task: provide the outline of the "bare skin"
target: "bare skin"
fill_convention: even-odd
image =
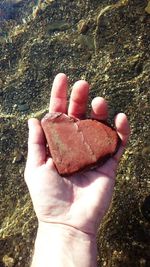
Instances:
[[[25,172],[25,180],[29,189],[39,224],[39,228],[36,243],[38,244],[33,258],[32,266],[38,267],[42,257],[48,257],[43,266],[50,266],[48,254],[42,254],[40,258],[36,250],[40,250],[40,245],[43,246],[43,235],[46,239],[52,228],[54,233],[56,229],[61,231],[59,237],[64,236],[66,231],[71,233],[69,238],[68,249],[70,249],[71,240],[76,236],[81,240],[86,237],[89,242],[87,250],[84,248],[85,253],[91,254],[91,258],[87,257],[87,262],[82,265],[84,260],[75,259],[80,257],[80,252],[78,251],[74,258],[70,255],[69,263],[64,258],[60,262],[56,264],[53,259],[53,266],[96,266],[96,243],[95,239],[98,226],[109,207],[112,197],[114,187],[116,171],[118,163],[126,145],[130,132],[129,124],[126,115],[120,112],[115,118],[115,126],[122,143],[116,155],[111,158],[102,166],[90,171],[79,174],[73,175],[67,179],[60,177],[56,170],[51,157],[47,157],[46,150],[46,143],[44,134],[40,123],[37,119],[33,118],[29,120],[28,156]],[[68,108],[67,105],[67,78],[65,74],[58,74],[55,79],[52,87],[49,112],[62,112],[78,118],[84,118],[86,113],[89,89],[89,84],[82,80],[75,83],[72,90]],[[101,120],[107,120],[108,114],[108,108],[107,103],[102,97],[95,97],[91,104],[91,117]],[[49,249],[45,248],[49,254],[53,249],[49,241]],[[73,243],[72,247],[73,251],[77,247]],[[81,241],[81,250],[83,255],[83,245]],[[91,248],[92,241],[92,250]]]

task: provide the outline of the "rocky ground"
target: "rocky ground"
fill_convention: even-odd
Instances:
[[[27,151],[27,118],[34,116],[40,119],[47,111],[52,81],[57,73],[64,72],[69,76],[71,86],[77,79],[85,79],[91,84],[90,99],[98,95],[105,97],[109,102],[110,110],[111,123],[115,114],[124,111],[128,116],[130,121],[132,133],[128,146],[120,163],[112,205],[99,230],[97,241],[98,245],[98,266],[117,267],[150,267],[150,137],[150,92],[149,83],[150,61],[149,57],[150,37],[149,31],[150,27],[150,5],[147,0],[122,0],[118,1],[104,0],[77,0],[73,1],[63,0],[31,1],[4,1],[0,6],[0,99],[1,103],[0,120],[0,139],[1,143],[0,152],[1,167],[0,186],[1,213],[0,220],[0,267],[8,267],[19,266],[28,267],[32,253],[37,224],[28,192],[23,177]]]

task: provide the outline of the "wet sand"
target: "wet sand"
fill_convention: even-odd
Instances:
[[[132,132],[131,137],[125,152],[121,160],[117,175],[114,196],[109,212],[100,227],[97,240],[98,246],[98,266],[117,267],[150,267],[150,157],[150,142],[149,138],[150,132],[150,99],[149,76],[150,71],[149,50],[149,40],[150,16],[145,10],[148,1],[135,0],[115,1],[81,1],[44,1],[38,6],[36,1],[35,6],[29,1],[23,2],[11,15],[11,19],[6,17],[0,21],[0,100],[1,104],[0,117],[0,138],[1,142],[0,153],[0,163],[1,167],[0,184],[1,214],[0,225],[0,266],[16,267],[20,266],[27,267],[32,256],[34,240],[37,224],[31,201],[23,178],[27,152],[27,138],[28,134],[27,119],[31,117],[42,118],[47,111],[52,82],[57,73],[64,72],[69,76],[70,87],[69,92],[73,83],[79,79],[85,79],[91,84],[89,104],[90,111],[90,100],[96,96],[103,96],[108,100],[110,108],[109,112],[110,123],[118,112],[124,112],[128,115]]]

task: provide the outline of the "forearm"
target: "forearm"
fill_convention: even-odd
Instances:
[[[35,248],[31,267],[48,267],[52,266],[59,267],[84,267],[82,266],[91,267],[97,267],[96,258],[97,253],[96,244],[96,238],[73,228],[73,227],[57,224],[43,224],[39,224],[39,226],[35,243]]]

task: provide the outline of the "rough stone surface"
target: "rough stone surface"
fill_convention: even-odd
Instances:
[[[60,175],[68,176],[74,173],[97,165],[98,163],[101,164],[114,153],[115,153],[119,139],[116,131],[107,125],[98,121],[89,119],[83,120],[79,120],[75,118],[70,117],[65,114],[56,112],[47,114],[41,121],[53,160]]]

